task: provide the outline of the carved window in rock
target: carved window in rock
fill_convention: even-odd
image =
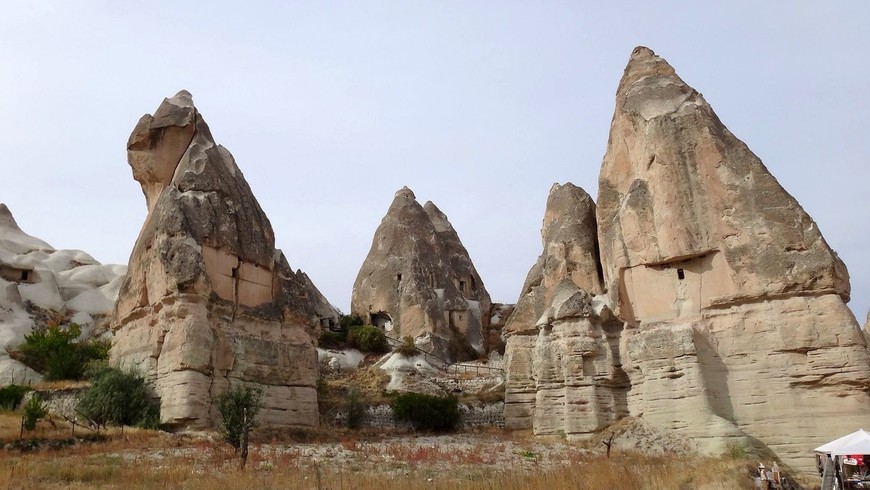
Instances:
[[[12,267],[0,265],[0,278],[12,282],[20,282],[29,283],[34,280],[34,274],[32,270]]]
[[[382,311],[380,312],[370,314],[370,324],[376,326],[381,329],[387,332],[391,331],[393,327],[392,319],[390,315]]]
[[[467,296],[466,282],[461,280],[459,282],[459,286],[458,288],[463,295],[463,296]]]

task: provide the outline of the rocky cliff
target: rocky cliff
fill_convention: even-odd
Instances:
[[[646,422],[696,438],[710,451],[724,450],[728,444],[762,445],[771,449],[786,463],[806,470],[812,461],[807,457],[814,445],[862,426],[870,419],[870,363],[866,341],[845,303],[849,295],[848,275],[843,264],[823,239],[817,225],[766,169],[760,160],[722,124],[702,95],[682,81],[668,62],[641,46],[633,52],[618,89],[608,145],[601,170],[597,213],[598,233],[605,284],[615,311],[627,327],[621,338],[622,363],[631,380],[627,409],[633,415],[642,415]]]
[[[128,160],[136,180],[141,184],[149,212],[130,257],[129,268],[113,313],[114,338],[111,353],[112,361],[139,369],[151,379],[161,400],[161,423],[171,426],[194,427],[209,426],[214,420],[213,398],[234,384],[263,388],[263,405],[260,419],[263,424],[313,426],[318,422],[316,386],[318,374],[314,337],[322,327],[337,323],[337,312],[301,271],[292,271],[283,253],[276,249],[272,227],[229,151],[216,143],[187,91],[164,100],[153,115],[143,115],[128,140]]]
[[[393,201],[375,234],[371,248],[357,276],[352,292],[351,313],[385,329],[387,335],[396,338],[413,337],[418,347],[452,361],[468,359],[486,351],[486,335],[490,319],[491,300],[466,250],[446,216],[430,201],[421,207],[412,191],[406,187],[396,193]]]
[[[564,185],[555,184],[550,190],[542,226],[543,251],[529,272],[515,310],[506,323],[503,334],[506,339],[505,362],[507,373],[505,400],[505,422],[509,428],[533,429],[535,434],[545,435],[565,434],[569,439],[597,431],[627,414],[626,395],[628,380],[621,367],[619,341],[622,325],[611,313],[606,296],[594,296],[603,292],[596,230],[595,203],[583,189],[568,183]]]

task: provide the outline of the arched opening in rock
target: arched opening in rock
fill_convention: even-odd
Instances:
[[[393,326],[392,319],[389,315],[384,312],[379,312],[375,313],[370,313],[370,323],[375,326],[387,332],[391,331]]]

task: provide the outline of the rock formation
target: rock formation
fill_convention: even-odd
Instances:
[[[507,376],[505,399],[505,421],[509,428],[533,429],[535,434],[554,435],[561,433],[571,438],[597,431],[627,413],[626,403],[627,379],[620,366],[619,337],[623,325],[609,311],[606,297],[593,297],[603,290],[598,256],[595,219],[595,204],[585,190],[568,183],[553,186],[549,194],[542,227],[543,252],[529,272],[515,310],[504,327]]]
[[[460,239],[445,215],[431,201],[421,207],[411,190],[406,187],[397,192],[389,209],[375,233],[371,249],[362,266],[354,284],[351,305],[351,313],[385,329],[387,335],[396,338],[411,336],[420,348],[452,361],[470,358],[485,352],[485,338],[490,318],[491,301],[482,281]]]
[[[709,451],[724,450],[727,444],[765,445],[791,466],[808,470],[812,448],[836,435],[850,432],[870,421],[870,360],[865,339],[844,302],[849,298],[848,274],[842,262],[826,243],[815,223],[764,167],[761,161],[721,123],[703,97],[680,79],[670,65],[647,48],[635,48],[618,89],[608,145],[601,170],[597,213],[598,233],[605,284],[616,313],[629,327],[622,334],[622,362],[632,381],[627,405],[631,415],[642,415],[645,422],[695,438]]]
[[[47,320],[80,324],[83,338],[106,333],[108,320],[127,267],[119,265],[102,265],[86,253],[79,250],[57,250],[47,243],[22,232],[5,203],[0,203],[0,385],[13,383],[26,384],[42,380],[40,375],[22,364],[9,358],[7,349],[19,345],[34,328],[44,327]]]
[[[213,399],[232,383],[263,388],[261,424],[311,426],[318,424],[316,385],[318,374],[316,353],[312,336],[338,320],[337,313],[302,271],[292,271],[283,253],[275,248],[274,231],[229,151],[215,143],[209,129],[186,90],[164,101],[153,115],[143,115],[128,140],[128,160],[136,180],[142,185],[149,212],[129,260],[129,268],[113,314],[114,339],[111,353],[112,361],[139,369],[151,379],[161,400],[161,422],[171,427],[206,427],[214,421]]]

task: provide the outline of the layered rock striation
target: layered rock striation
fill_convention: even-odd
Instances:
[[[540,435],[563,434],[569,438],[576,438],[599,430],[627,413],[626,394],[628,387],[627,378],[621,367],[619,344],[622,323],[612,315],[603,292],[596,230],[595,203],[583,189],[568,183],[563,185],[556,184],[551,188],[542,225],[543,251],[529,272],[516,307],[503,329],[503,335],[506,339],[505,360],[507,374],[505,398],[505,421],[508,428],[529,429]]]
[[[147,374],[161,399],[161,423],[172,427],[205,427],[215,420],[214,398],[232,385],[256,386],[264,390],[260,422],[269,425],[314,426],[318,424],[316,385],[318,366],[313,338],[322,327],[337,324],[338,314],[302,271],[293,271],[283,253],[276,248],[272,227],[229,151],[216,143],[187,91],[164,100],[154,114],[142,116],[128,140],[128,160],[136,180],[141,184],[149,212],[130,258],[128,271],[113,313],[114,338],[111,353],[112,361]]]
[[[421,207],[412,191],[406,187],[397,192],[373,239],[372,246],[355,280],[351,302],[351,313],[383,329],[392,338],[412,337],[418,347],[450,361],[470,359],[486,352],[486,336],[490,319],[491,301],[482,281],[458,235],[445,215],[430,201]]]
[[[721,451],[729,444],[764,445],[793,467],[808,469],[812,447],[839,434],[851,432],[870,420],[870,360],[865,339],[845,303],[850,298],[847,268],[823,238],[815,222],[778,183],[759,159],[722,124],[702,95],[683,82],[668,63],[645,47],[635,48],[618,89],[608,145],[601,170],[597,216],[599,242],[606,288],[615,312],[628,326],[621,336],[622,363],[632,382],[627,402],[629,412],[657,426],[676,431],[699,440],[709,451]]]

